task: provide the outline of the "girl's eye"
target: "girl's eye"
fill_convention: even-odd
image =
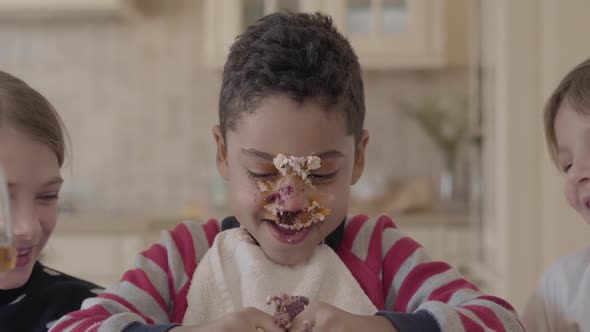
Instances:
[[[271,178],[277,175],[277,173],[258,173],[250,171],[248,171],[248,175],[250,178],[257,179],[266,179]]]
[[[572,165],[571,163],[568,164],[563,167],[563,172],[566,173],[571,169]]]

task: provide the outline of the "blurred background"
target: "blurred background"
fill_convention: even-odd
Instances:
[[[486,291],[505,297],[521,310],[538,277],[553,259],[590,243],[590,227],[568,209],[562,196],[560,176],[547,157],[542,129],[542,107],[545,99],[567,70],[590,55],[590,45],[578,37],[590,27],[584,13],[590,12],[590,2],[582,0],[555,1],[549,0],[255,0],[0,0],[0,69],[20,77],[49,98],[63,118],[71,139],[71,159],[63,171],[66,183],[62,193],[58,228],[41,258],[46,264],[104,285],[114,282],[132,263],[136,254],[158,239],[159,231],[185,219],[204,220],[228,215],[225,183],[215,170],[211,127],[217,123],[217,103],[223,63],[233,39],[257,18],[277,10],[320,11],[331,15],[339,29],[349,38],[362,63],[367,109],[366,127],[371,133],[366,172],[351,194],[351,213],[390,214],[402,230],[417,239],[437,258],[451,262]]]

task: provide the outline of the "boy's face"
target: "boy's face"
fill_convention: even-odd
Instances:
[[[317,245],[341,223],[347,214],[350,186],[358,180],[364,168],[364,152],[368,139],[368,133],[364,130],[362,142],[355,148],[354,135],[347,134],[345,118],[338,112],[329,112],[316,102],[307,101],[300,105],[286,96],[270,96],[263,101],[255,113],[241,115],[235,130],[229,130],[226,134],[227,142],[223,142],[219,126],[213,129],[218,148],[217,163],[220,174],[229,181],[230,201],[232,210],[242,226],[254,237],[269,258],[280,264],[298,264],[310,257]],[[301,217],[314,200],[330,211],[324,220],[298,231],[286,231],[276,224],[284,222],[279,215],[274,215],[268,211],[269,196],[273,193],[282,195],[280,203],[283,210]],[[294,174],[283,176],[273,163],[273,158],[280,154],[298,157],[317,156],[321,158],[321,167],[309,170],[309,184]],[[271,184],[268,188],[261,189],[260,182]]]
[[[590,224],[590,117],[579,113],[566,103],[563,104],[557,113],[555,120],[555,132],[558,154],[559,166],[564,175],[564,188],[565,196],[569,204]]]

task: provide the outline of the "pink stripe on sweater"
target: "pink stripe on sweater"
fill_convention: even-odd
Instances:
[[[370,238],[366,262],[378,275],[381,271],[382,267],[382,240],[384,231],[389,228],[395,228],[395,224],[393,222],[389,217],[385,216],[381,216],[377,221]]]
[[[173,323],[182,323],[185,314],[188,307],[188,303],[187,296],[192,282],[188,282],[187,284],[182,287],[177,295],[173,301],[174,305],[171,321]]]
[[[358,215],[349,220],[346,225],[341,246],[342,246],[348,249],[352,248],[353,243],[363,225],[370,218],[365,215]]]
[[[496,331],[501,332],[506,332],[504,326],[497,316],[494,311],[489,308],[479,305],[466,305],[460,307],[468,310],[472,312],[483,322],[485,322],[486,326]]]
[[[482,295],[477,298],[477,299],[489,301],[494,303],[502,307],[510,312],[514,314],[516,314],[516,312],[512,306],[506,301],[500,298],[488,295]],[[520,326],[523,331],[526,330],[518,318],[516,321]]]
[[[173,275],[168,264],[168,257],[166,248],[160,244],[153,245],[147,250],[141,253],[145,258],[150,260],[160,267],[166,274],[167,278],[170,297],[171,299],[175,294]]]
[[[203,224],[203,228],[207,237],[208,241],[208,246],[211,247],[213,243],[216,236],[220,231],[218,222],[214,219],[210,219],[207,223]]]
[[[71,326],[77,322],[87,318],[88,317],[98,317],[102,320],[106,319],[112,315],[101,305],[98,304],[82,311],[78,311],[68,314],[68,318],[53,327],[54,331],[62,331]],[[71,332],[83,331],[83,329],[76,328]]]
[[[340,247],[337,253],[342,261],[361,287],[364,292],[378,310],[385,310],[384,298],[379,278],[369,266],[346,248]]]
[[[483,296],[479,296],[478,299],[490,301],[495,303],[510,311],[514,312],[515,311],[514,309],[509,303],[502,299],[497,297],[486,295],[481,295]]]
[[[409,302],[415,294],[429,278],[444,272],[452,268],[448,264],[441,262],[430,262],[426,263],[423,263],[416,266],[410,271],[401,285],[396,299],[394,305],[394,311],[407,312]]]
[[[92,317],[90,317],[83,320],[81,323],[76,326],[76,330],[85,331],[86,331],[94,324],[98,322],[104,321],[104,317],[96,316]],[[99,324],[98,325],[93,328],[93,329],[97,329]]]
[[[159,244],[154,244],[148,249],[142,252],[141,255],[150,260],[159,266],[164,272],[169,272],[168,261],[167,249],[163,245]]]
[[[116,302],[126,307],[129,311],[134,313],[138,315],[144,319],[147,324],[154,324],[153,320],[147,316],[143,315],[138,309],[125,299],[117,295],[110,293],[104,292],[99,295],[99,297],[108,299]]]
[[[121,280],[123,281],[127,281],[131,283],[144,291],[148,294],[160,305],[161,309],[169,315],[167,306],[166,302],[156,287],[152,283],[145,272],[140,269],[136,269],[132,270],[128,270],[123,276]]]
[[[417,249],[421,248],[420,244],[408,237],[404,237],[396,242],[389,250],[385,256],[383,262],[383,290],[384,294],[388,294],[390,289],[393,287],[393,281],[401,266]],[[386,309],[390,310],[393,308],[388,308]]]
[[[174,228],[170,233],[176,247],[181,258],[183,262],[183,267],[185,272],[187,276],[191,276],[193,273],[197,265],[195,252],[192,235],[186,225],[181,223]]]
[[[460,290],[470,289],[478,291],[477,287],[471,283],[466,280],[461,278],[461,279],[454,280],[440,287],[432,292],[429,297],[429,300],[433,300],[448,303],[450,299],[454,293]]]
[[[459,316],[462,322],[465,332],[485,332],[484,328],[467,316],[457,311],[457,313]]]
[[[54,326],[53,325],[53,330],[59,332],[59,331],[63,331],[67,328],[74,324],[76,322],[85,318],[82,318],[74,316],[70,316],[70,317],[62,321],[58,324]],[[75,328],[72,332],[77,332]],[[80,331],[82,330],[77,330]]]

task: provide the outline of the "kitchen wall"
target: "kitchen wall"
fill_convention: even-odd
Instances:
[[[568,205],[563,195],[563,179],[550,160],[545,143],[542,120],[543,103],[566,73],[590,54],[589,43],[579,43],[579,32],[590,26],[585,14],[590,10],[590,3],[583,0],[562,2],[529,0],[516,2],[508,0],[490,1],[480,0],[482,58],[481,69],[483,73],[483,110],[486,121],[484,131],[484,199],[482,238],[483,250],[480,275],[491,292],[507,299],[519,311],[523,310],[536,285],[536,281],[555,259],[587,246],[590,235],[590,228]]]
[[[173,4],[164,11],[145,12],[116,19],[76,19],[45,21],[0,21],[0,68],[22,78],[49,98],[62,116],[71,136],[73,162],[63,171],[67,181],[62,196],[63,208],[84,213],[103,214],[169,215],[208,213],[220,183],[213,165],[213,143],[210,130],[217,119],[217,99],[220,83],[220,72],[201,66],[201,47],[203,39],[201,1],[169,0]],[[402,100],[414,100],[426,95],[465,95],[468,90],[468,71],[463,65],[436,70],[397,70],[364,72],[368,110],[366,124],[372,135],[368,155],[368,167],[358,191],[378,190],[381,179],[391,177],[438,176],[442,167],[442,161],[435,147],[413,122],[399,112],[397,105]]]

